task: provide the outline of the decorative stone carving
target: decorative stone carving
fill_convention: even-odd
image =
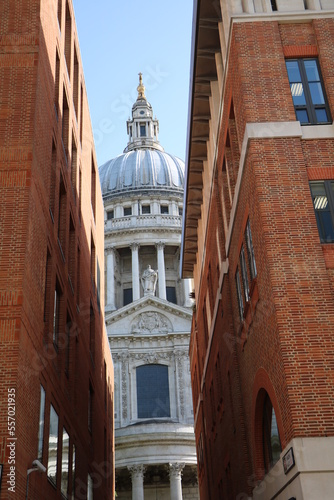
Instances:
[[[185,466],[185,463],[170,463],[169,466],[169,474],[171,478],[180,478],[182,474],[182,471]]]
[[[126,421],[128,416],[127,403],[127,367],[128,363],[125,356],[124,355],[122,362],[122,418]]]
[[[141,282],[144,292],[144,296],[149,295],[154,296],[155,294],[156,287],[158,276],[158,272],[153,270],[149,264],[146,269],[143,273],[141,278]]]
[[[135,464],[137,465],[129,466],[128,465],[128,469],[131,475],[132,479],[135,477],[140,477],[141,479],[144,475],[146,470],[146,468],[144,465],[140,464]]]
[[[134,333],[144,334],[161,333],[167,333],[172,331],[172,325],[168,318],[161,314],[153,311],[139,314],[133,321],[131,332]]]
[[[142,360],[146,363],[148,364],[152,364],[157,362],[160,360],[170,360],[174,357],[172,352],[153,352],[151,353],[137,353],[132,357],[137,360]]]
[[[178,381],[179,390],[180,410],[180,417],[184,419],[185,405],[184,397],[183,370],[183,356],[178,355],[176,359],[177,359]]]

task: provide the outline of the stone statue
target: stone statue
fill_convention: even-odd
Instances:
[[[155,294],[156,285],[158,276],[158,272],[153,270],[149,264],[146,269],[143,273],[141,279],[141,283],[144,291],[144,295],[150,295],[154,296]]]

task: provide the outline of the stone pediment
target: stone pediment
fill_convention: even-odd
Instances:
[[[155,297],[144,297],[120,309],[106,314],[105,318],[106,322],[107,330],[109,336],[122,335],[138,335],[165,334],[181,332],[190,332],[192,313],[191,309],[185,308]]]

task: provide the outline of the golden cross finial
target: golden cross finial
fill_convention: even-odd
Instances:
[[[140,71],[139,76],[139,84],[137,88],[138,94],[138,99],[139,99],[143,98],[146,99],[145,92],[145,86],[143,84],[142,78],[142,74]]]

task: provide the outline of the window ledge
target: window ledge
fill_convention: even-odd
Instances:
[[[334,123],[330,124],[305,125],[301,126],[302,134],[302,139],[308,140],[317,139],[321,139],[334,138]]]

